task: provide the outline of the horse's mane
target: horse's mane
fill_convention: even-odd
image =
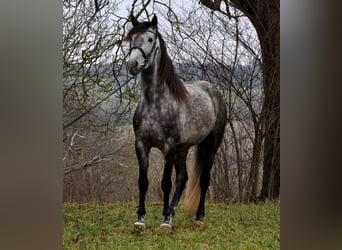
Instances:
[[[167,53],[167,49],[165,45],[165,42],[160,34],[157,30],[157,36],[160,42],[160,46],[161,54],[160,64],[158,70],[158,81],[165,82],[169,89],[172,96],[178,101],[182,101],[186,99],[188,92],[185,87],[183,83],[179,77],[176,73],[174,67],[170,58]],[[138,24],[131,29],[126,37],[126,40],[130,40],[134,34],[143,33],[147,30],[152,26],[151,22],[143,22]]]

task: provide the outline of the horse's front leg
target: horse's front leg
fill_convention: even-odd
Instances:
[[[188,151],[188,147],[187,149],[180,150],[176,153],[175,158],[176,179],[176,186],[175,191],[170,207],[170,212],[173,217],[175,213],[175,211],[181,196],[185,188],[188,178],[186,166],[186,159]]]
[[[165,157],[165,162],[163,175],[161,184],[163,193],[164,193],[164,202],[163,215],[163,219],[162,223],[159,227],[166,228],[171,228],[172,219],[170,209],[169,203],[169,199],[172,187],[172,181],[171,179],[174,157],[172,153],[168,153]]]
[[[150,149],[150,147],[145,144],[140,140],[137,139],[135,144],[136,154],[138,159],[139,165],[139,178],[138,182],[139,186],[139,207],[137,213],[138,217],[136,222],[134,224],[136,228],[141,229],[145,229],[144,217],[146,213],[145,207],[145,203],[146,191],[147,193],[149,183],[148,178],[148,157]]]

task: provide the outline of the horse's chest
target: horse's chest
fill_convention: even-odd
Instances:
[[[164,112],[157,109],[151,108],[149,109],[142,110],[136,113],[135,122],[134,121],[136,135],[146,138],[148,138],[159,143],[161,143],[171,137],[177,138],[178,134],[176,128],[177,127],[176,122],[176,116],[171,114],[173,113],[169,111]]]
[[[157,116],[147,115],[142,118],[140,125],[138,129],[139,132],[146,137],[148,136],[150,137],[154,137],[156,138],[161,137],[163,129],[162,128],[159,122],[159,117]]]

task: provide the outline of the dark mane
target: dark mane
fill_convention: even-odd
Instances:
[[[168,87],[170,91],[172,96],[178,101],[182,101],[186,99],[188,92],[185,87],[183,83],[179,77],[176,73],[174,67],[170,58],[167,53],[167,49],[164,41],[159,32],[157,30],[157,36],[160,42],[161,55],[160,64],[158,70],[158,81],[165,82]],[[151,27],[151,22],[142,22],[133,27],[126,36],[125,40],[130,40],[134,34],[143,33]]]
[[[185,87],[183,83],[179,77],[176,73],[174,67],[170,58],[167,53],[167,49],[166,48],[165,43],[159,32],[157,32],[161,47],[161,56],[159,68],[158,72],[158,76],[160,81],[165,81],[165,82],[174,98],[178,101],[182,101],[186,99],[188,92]]]

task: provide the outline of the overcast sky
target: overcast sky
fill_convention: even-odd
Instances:
[[[196,1],[192,0],[179,0],[175,1],[165,0],[159,0],[159,2],[169,5],[171,3],[171,9],[177,13],[180,12],[181,8],[183,7],[187,9],[191,9],[194,4],[199,5]],[[120,16],[126,17],[129,15],[133,1],[134,0],[120,0],[119,6],[119,10],[117,14]],[[148,7],[149,13],[153,13],[152,0]],[[135,11],[139,11],[140,10],[139,6],[141,6],[141,1],[138,1],[136,7]],[[156,4],[156,6],[154,7],[161,8],[165,8],[160,4]],[[158,14],[158,8],[153,11],[157,14]]]

